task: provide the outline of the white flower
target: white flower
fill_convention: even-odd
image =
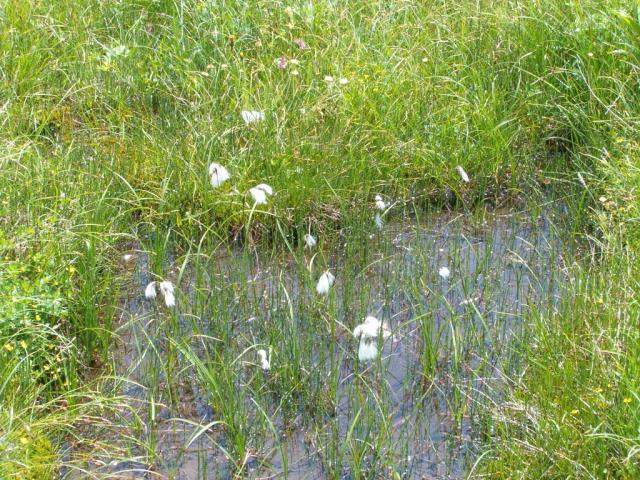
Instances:
[[[445,266],[444,266],[440,268],[438,272],[440,276],[444,279],[447,279],[450,275],[450,270]]]
[[[323,273],[320,277],[316,286],[316,290],[318,294],[323,295],[328,294],[330,287],[334,284],[335,278],[331,272],[327,270],[327,271]]]
[[[376,213],[374,221],[377,228],[381,230],[382,230],[383,226],[383,221],[379,213]]]
[[[227,169],[223,166],[217,163],[211,163],[209,166],[210,181],[213,188],[216,188],[220,186],[226,181],[230,179],[230,174]]]
[[[330,83],[334,81],[334,78],[333,77],[329,75],[325,75],[324,78],[325,81]]]
[[[271,186],[267,184],[262,183],[258,185],[255,188],[263,190],[267,195],[271,195],[273,194],[273,190]]]
[[[364,338],[360,340],[358,352],[358,358],[361,363],[367,363],[373,361],[377,358],[378,354],[378,350],[376,341],[371,339],[365,340]]]
[[[165,305],[170,308],[176,307],[175,306],[175,297],[173,293],[167,293],[164,295]]]
[[[381,196],[380,195],[376,195],[374,199],[375,201],[375,208],[382,211],[385,210],[386,206],[386,205]]]
[[[290,59],[289,63],[293,65],[299,65],[300,63],[298,59]]]
[[[261,366],[261,368],[265,371],[271,370],[270,369],[270,353],[268,357],[266,350],[262,349],[261,349],[257,351],[257,354],[260,360]]]
[[[162,281],[159,285],[160,290],[163,295],[165,303],[167,307],[175,307],[175,302],[174,287],[172,283],[168,281]]]
[[[122,256],[123,260],[123,261],[127,263],[133,260],[134,259],[134,255],[132,254],[126,254]]]
[[[469,183],[470,181],[470,179],[466,172],[462,166],[458,165],[456,168],[457,171],[461,178],[464,183]]]
[[[387,325],[381,322],[375,317],[371,316],[367,316],[362,324],[356,326],[353,332],[354,337],[359,339],[372,338],[377,338],[380,334],[386,340],[392,335]]]
[[[317,242],[315,238],[310,234],[309,233],[304,235],[304,239],[306,246],[306,248],[310,248],[310,249],[316,246]]]
[[[375,317],[371,316],[367,316],[362,324],[356,326],[353,332],[354,337],[360,341],[359,344],[358,355],[359,361],[365,363],[373,360],[378,356],[377,337],[381,335],[384,341],[385,340],[392,336],[387,326],[387,325],[381,322]]]
[[[272,195],[273,191],[272,187],[267,184],[260,184],[250,189],[249,192],[253,199],[256,205],[262,205],[267,203],[268,196]]]
[[[241,116],[247,126],[251,124],[260,122],[265,120],[265,113],[261,111],[242,111]]]
[[[249,191],[256,205],[262,205],[267,203],[267,198],[266,194],[263,190],[256,188],[251,188]]]
[[[339,84],[344,85],[345,85],[349,83],[349,80],[345,78],[340,78],[339,80]]]
[[[156,298],[157,293],[156,290],[156,283],[157,282],[153,281],[146,286],[144,293],[146,298],[148,299],[152,299]]]
[[[174,287],[172,283],[168,281],[156,282],[158,281],[151,281],[147,286],[145,290],[145,297],[148,299],[155,299],[157,295],[156,287],[157,285],[164,299],[165,303],[167,307],[175,307],[175,300]]]

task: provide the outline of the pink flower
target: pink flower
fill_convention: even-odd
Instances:
[[[307,48],[307,46],[304,40],[302,39],[297,39],[293,42],[302,50],[303,50]]]
[[[277,68],[281,69],[285,69],[287,66],[287,59],[284,57],[280,57],[277,61]]]

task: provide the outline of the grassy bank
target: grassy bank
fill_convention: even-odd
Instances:
[[[119,405],[119,398],[87,381],[108,374],[120,293],[123,251],[136,247],[152,253],[149,269],[161,278],[167,271],[166,251],[198,255],[237,238],[283,249],[296,244],[308,229],[330,243],[342,227],[369,229],[374,195],[382,194],[387,202],[460,211],[538,203],[550,195],[562,197],[587,252],[571,270],[568,296],[555,314],[528,319],[531,344],[522,351],[524,371],[512,372],[513,389],[495,409],[495,427],[477,469],[506,477],[635,475],[637,429],[635,263],[638,241],[638,150],[640,23],[634,2],[562,2],[555,0],[515,2],[317,2],[309,3],[170,1],[103,2],[92,0],[42,2],[7,0],[0,5],[0,223],[1,271],[0,336],[0,477],[21,478],[26,470],[41,478],[44,464],[51,472],[63,462],[67,434],[105,405]],[[259,183],[270,183],[275,192],[267,205],[254,208],[248,190]],[[227,166],[232,180],[213,190],[207,170],[212,161]],[[244,110],[264,111],[264,121],[246,125],[240,113]],[[472,182],[462,182],[455,168],[462,165]],[[52,433],[49,424],[66,425]]]

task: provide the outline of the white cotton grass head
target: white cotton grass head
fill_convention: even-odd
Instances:
[[[124,259],[122,260],[126,263],[130,262],[135,259],[135,258],[133,254],[127,253],[129,254],[124,254],[122,258]]]
[[[317,244],[317,240],[309,233],[308,233],[304,235],[305,248],[309,248],[310,249],[314,248]]]
[[[168,293],[173,294],[174,292],[174,285],[169,281],[165,280],[165,281],[160,282],[159,286],[160,290],[163,294],[164,295]]]
[[[271,195],[273,194],[273,190],[271,186],[267,184],[263,183],[259,184],[255,187],[255,188],[263,190],[267,195]]]
[[[255,205],[263,205],[267,203],[267,197],[266,193],[262,190],[254,187],[249,190],[249,192],[254,201]]]
[[[267,203],[268,196],[273,195],[273,190],[271,186],[263,183],[256,186],[250,189],[249,192],[254,201],[255,205],[263,205]]]
[[[375,360],[378,355],[378,341],[377,339],[380,335],[384,341],[391,337],[391,332],[386,324],[382,322],[373,316],[367,316],[361,325],[356,326],[353,332],[354,337],[359,340],[358,358],[360,362],[365,363]]]
[[[264,121],[266,117],[264,112],[260,111],[245,111],[247,110],[241,112],[241,116],[246,125],[250,125]]]
[[[470,179],[468,175],[464,169],[461,165],[457,165],[456,169],[460,177],[464,183],[469,183],[470,181]]]
[[[175,306],[175,296],[173,292],[169,292],[165,293],[163,297],[164,297],[165,305],[170,308],[176,307]]]
[[[371,339],[366,339],[362,338],[359,343],[358,354],[358,358],[361,363],[368,363],[374,361],[378,356],[378,347],[376,341]]]
[[[386,208],[386,204],[380,195],[376,195],[374,199],[375,203],[375,208],[379,210],[384,211]]]
[[[267,351],[263,349],[260,349],[257,351],[257,355],[260,361],[260,365],[262,369],[262,370],[266,371],[270,370],[271,365],[270,364],[270,356],[271,358],[270,351],[267,355]]]
[[[324,295],[328,294],[331,287],[334,283],[335,279],[334,275],[328,270],[322,274],[319,279],[316,286],[316,290],[319,295]]]
[[[145,297],[148,299],[155,299],[157,295],[156,288],[156,283],[158,282],[152,281],[146,286],[144,293]]]
[[[376,338],[381,335],[385,341],[387,339],[391,336],[391,332],[386,324],[382,322],[373,316],[367,316],[361,325],[356,326],[353,332],[354,337],[358,339]]]
[[[441,278],[446,280],[447,279],[448,279],[451,273],[448,267],[444,266],[441,266],[438,272]]]
[[[222,165],[215,163],[210,163],[209,168],[210,182],[213,188],[217,188],[221,186],[225,182],[231,178],[229,171]]]
[[[169,281],[163,281],[159,283],[159,288],[163,296],[166,306],[171,308],[175,306],[175,297],[174,288],[173,284]]]

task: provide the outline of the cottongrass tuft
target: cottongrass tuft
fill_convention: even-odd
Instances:
[[[147,285],[145,289],[144,294],[147,299],[157,299],[157,288],[159,288],[164,300],[166,306],[170,308],[175,307],[175,295],[174,288],[173,284],[169,281],[161,281],[163,282],[152,281]]]
[[[304,235],[305,247],[310,249],[314,248],[317,244],[317,240],[309,233],[308,233]]]
[[[367,363],[373,361],[377,358],[378,354],[378,349],[376,341],[371,339],[364,339],[364,338],[360,340],[358,351],[358,358],[361,363]]]
[[[260,111],[242,111],[241,116],[244,121],[246,125],[252,125],[250,124],[258,123],[265,120],[266,117],[264,112]]]
[[[359,340],[358,357],[360,362],[365,363],[370,362],[376,359],[378,355],[377,337],[380,336],[385,340],[391,337],[391,333],[386,324],[382,323],[375,317],[371,316],[367,316],[362,324],[356,326],[353,332],[354,337]]]
[[[213,188],[217,188],[221,186],[225,182],[231,178],[230,174],[224,166],[217,163],[210,163],[209,168],[210,182]]]
[[[451,272],[450,271],[448,267],[444,266],[440,268],[438,272],[441,278],[445,279],[449,278]]]
[[[271,186],[267,184],[262,183],[250,189],[249,192],[253,199],[256,205],[263,205],[267,203],[268,196],[270,196],[273,194],[273,190]]]
[[[468,175],[462,166],[458,165],[456,168],[457,171],[459,175],[464,183],[469,183],[470,181],[470,179]]]
[[[378,210],[384,211],[386,208],[386,204],[380,195],[376,195],[374,199],[375,203],[375,208]]]
[[[172,283],[168,281],[162,281],[159,285],[160,291],[162,292],[166,306],[171,308],[175,306],[175,300],[174,287]]]
[[[392,335],[387,325],[373,316],[367,316],[362,324],[356,326],[353,332],[353,336],[360,339],[365,338],[377,338],[380,334],[386,340]]]
[[[269,371],[271,366],[270,361],[270,352],[268,356],[267,351],[263,349],[259,349],[257,352],[260,361],[261,367],[263,371]]]
[[[152,281],[147,285],[145,289],[144,294],[147,299],[155,299],[157,295],[156,288],[156,281]]]
[[[319,295],[324,295],[328,294],[331,287],[334,283],[335,279],[334,275],[328,270],[322,274],[319,279],[316,286],[316,290]]]

